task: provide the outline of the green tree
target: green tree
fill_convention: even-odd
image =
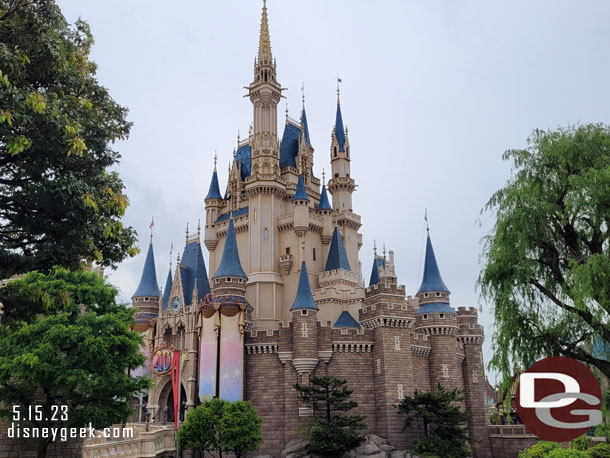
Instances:
[[[415,391],[414,397],[406,396],[397,407],[400,414],[405,415],[403,431],[407,429],[416,418],[422,421],[424,429],[424,439],[414,441],[413,452],[425,456],[436,456],[446,458],[463,458],[470,457],[472,453],[468,445],[471,440],[467,432],[466,425],[469,419],[469,414],[463,411],[455,404],[464,400],[462,393],[457,390],[447,391],[439,383],[437,393]]]
[[[493,343],[494,354],[491,365],[501,371],[507,380],[514,368],[526,368],[543,356],[562,355],[574,358],[596,367],[606,376],[610,377],[610,362],[607,351],[596,351],[601,348],[610,349],[610,325],[608,318],[610,311],[610,240],[610,126],[591,124],[550,131],[535,130],[528,140],[527,149],[505,151],[503,159],[513,161],[513,175],[506,185],[492,196],[484,209],[496,215],[495,225],[484,243],[483,266],[479,281],[483,297],[493,303],[496,327]]]
[[[135,255],[135,231],[120,222],[129,201],[123,193],[123,184],[117,173],[108,169],[117,164],[120,157],[111,144],[128,136],[131,125],[126,119],[127,110],[117,104],[95,78],[96,65],[88,59],[93,40],[88,25],[80,20],[73,26],[68,25],[54,0],[0,0],[0,279],[32,270],[48,271],[57,265],[74,269],[84,260],[95,261],[104,266],[114,266],[128,255]]]
[[[587,455],[591,458],[610,458],[610,445],[608,444],[600,444],[596,446],[587,450]]]
[[[546,455],[546,458],[591,458],[588,454],[582,451],[574,449],[568,449],[558,448],[553,450]]]
[[[541,441],[534,444],[527,449],[520,452],[518,458],[546,458],[550,452],[561,447],[558,444],[554,442]]]
[[[59,268],[48,274],[30,273],[0,289],[0,300],[5,306],[5,315],[0,328],[0,406],[4,406],[0,412],[3,417],[13,420],[12,405],[22,406],[22,418],[27,416],[27,406],[42,406],[41,419],[32,418],[31,424],[36,427],[82,427],[91,423],[93,427],[100,428],[126,420],[131,413],[129,402],[132,395],[150,386],[150,379],[130,377],[129,372],[144,364],[145,359],[140,352],[142,336],[131,329],[133,322],[133,309],[116,303],[117,290],[95,274],[85,271],[71,271]],[[38,441],[38,457],[44,457],[51,438]],[[53,411],[53,406],[68,406],[67,421],[60,421],[62,416]]]
[[[229,402],[216,398],[205,402],[188,413],[185,421],[179,429],[177,438],[180,450],[191,449],[220,458],[227,452],[233,453],[236,458],[241,458],[251,451],[257,450],[262,439],[261,428],[262,421],[250,403],[242,401]]]
[[[348,389],[346,381],[332,377],[310,377],[310,385],[293,385],[298,392],[301,401],[311,406],[313,411],[313,417],[308,429],[309,440],[308,447],[309,452],[327,456],[338,456],[343,452],[360,444],[364,438],[357,432],[366,428],[364,421],[365,416],[357,415],[347,415],[346,413],[358,406],[357,402],[349,399],[354,390]]]

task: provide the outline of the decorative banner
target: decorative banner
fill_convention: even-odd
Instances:
[[[180,379],[180,366],[181,356],[179,350],[174,350],[173,355],[171,370],[172,374],[172,382],[173,394],[174,408],[175,426],[175,430],[179,429],[178,428],[178,420],[180,412],[179,400],[179,396],[181,387]]]
[[[152,364],[151,364],[153,373],[160,375],[167,373],[172,369],[173,357],[174,350],[170,347],[165,347],[163,348],[159,348],[153,353],[152,358]]]
[[[199,397],[201,402],[209,400],[216,396],[217,357],[218,347],[218,341],[215,321],[220,316],[216,312],[213,316],[206,318],[200,314],[201,324],[200,351],[199,354]]]
[[[231,316],[223,315],[221,325],[220,372],[220,396],[223,400],[232,401],[242,400],[243,396],[243,373],[244,351],[244,343],[239,324],[241,312]]]

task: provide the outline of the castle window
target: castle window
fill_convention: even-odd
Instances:
[[[395,336],[394,340],[395,342],[395,349],[396,351],[400,351],[400,336]]]
[[[445,316],[442,312],[439,316],[440,319],[444,319],[445,317]]]
[[[341,335],[347,335],[349,334],[349,330],[346,328],[341,328]]]
[[[301,315],[304,316],[308,316],[308,310],[301,310]]]
[[[339,177],[339,175],[340,174],[336,173],[334,174],[335,178]]]
[[[268,241],[268,228],[264,228],[264,240],[267,241]]]
[[[312,251],[312,255],[313,261],[316,261],[316,248],[313,248]]]
[[[427,320],[428,319],[428,315],[426,314],[423,315],[423,320]]]
[[[346,147],[346,154],[348,158],[349,156],[349,147]]]
[[[286,247],[286,255],[290,255],[290,247]]]
[[[239,278],[238,281],[238,283],[242,284],[243,283],[243,279]]]
[[[232,282],[232,279],[231,278],[227,278],[226,282],[227,281],[228,282]]]
[[[145,297],[144,300],[145,302],[149,302],[149,297]]]
[[[429,297],[429,293],[424,293],[424,298],[428,298]]]
[[[336,145],[333,149],[334,155],[334,157],[337,157],[337,149]]]
[[[442,367],[443,374],[443,378],[449,378],[449,371],[448,364],[443,364]]]
[[[435,293],[436,297],[440,297],[441,295],[441,293],[439,292],[437,292]]]

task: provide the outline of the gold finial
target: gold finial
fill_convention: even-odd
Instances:
[[[323,186],[325,186],[325,172],[324,167],[322,173],[323,182]]]
[[[217,152],[215,149],[214,162],[214,172],[218,171],[217,170]]]
[[[259,40],[259,46],[258,57],[259,63],[265,63],[272,64],[272,54],[271,49],[269,29],[266,4],[266,0],[263,0],[263,5],[261,23],[260,33]]]
[[[302,94],[302,104],[304,110],[305,98],[305,84],[306,83],[302,82],[302,86],[301,90]]]
[[[374,240],[374,256],[376,259],[377,255],[377,251],[376,240]]]

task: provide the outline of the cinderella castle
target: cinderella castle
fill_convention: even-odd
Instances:
[[[358,252],[362,245],[361,220],[351,200],[357,183],[350,173],[352,152],[338,94],[335,122],[331,137],[329,159],[331,173],[327,183],[313,174],[314,155],[304,106],[298,121],[287,117],[280,141],[277,108],[283,90],[277,78],[277,67],[271,48],[267,9],[264,4],[253,80],[248,89],[254,120],[248,137],[238,143],[223,196],[215,167],[205,202],[205,226],[189,236],[174,271],[170,268],[163,290],[158,287],[152,242],[148,249],[140,283],[132,298],[138,330],[147,334],[149,366],[155,384],[142,404],[153,422],[168,422],[211,397],[249,400],[263,420],[261,453],[278,456],[288,441],[298,436],[300,425],[312,412],[306,405],[301,405],[293,385],[307,383],[310,376],[331,375],[346,380],[358,405],[356,413],[366,415],[367,431],[388,439],[394,446],[403,447],[424,433],[418,425],[402,432],[403,423],[394,407],[405,396],[439,387],[465,389],[464,407],[471,415],[469,426],[475,458],[492,456],[487,429],[486,381],[482,356],[483,331],[474,308],[451,307],[449,289],[442,280],[429,233],[427,240],[423,278],[416,296],[407,296],[395,273],[395,254],[374,255],[368,286],[364,281]],[[170,370],[174,349],[183,348],[180,365],[180,403],[176,412]],[[202,241],[209,255],[207,269]]]

